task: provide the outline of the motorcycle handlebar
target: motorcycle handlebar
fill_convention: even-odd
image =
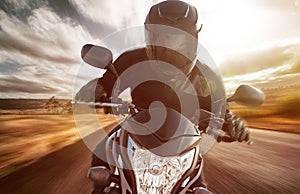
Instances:
[[[117,103],[111,102],[86,102],[72,101],[72,103],[73,105],[78,104],[87,105],[92,107],[101,108],[112,109],[110,110],[112,111],[107,113],[118,114],[124,114],[137,113],[138,111],[138,109],[134,106],[136,105],[126,102],[121,102]],[[213,132],[211,133],[210,131],[210,134],[215,135],[217,140],[217,142],[234,142],[234,140],[230,137],[226,135],[222,135],[218,133]],[[253,142],[249,143],[250,141],[248,143],[250,146],[252,143]],[[208,111],[202,110],[206,112]],[[115,110],[112,110],[113,109]]]
[[[81,105],[85,105],[96,108],[103,108],[105,113],[107,114],[109,113],[117,115],[122,114],[128,114],[137,113],[138,111],[135,107],[135,105],[127,102],[117,102],[119,103],[111,102],[88,102],[72,101],[73,106],[74,105],[78,104]]]
[[[77,104],[92,106],[97,107],[107,107],[116,108],[124,105],[122,104],[124,103],[117,103],[101,102],[87,102],[75,101],[70,102],[74,105]]]

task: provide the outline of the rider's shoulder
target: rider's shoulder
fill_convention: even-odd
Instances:
[[[195,74],[193,75],[197,74],[195,75],[199,74],[202,74],[209,69],[210,69],[208,65],[204,62],[199,60],[198,58],[195,62],[195,66],[192,71],[192,75]]]
[[[130,61],[135,62],[135,63],[139,61],[143,61],[147,59],[146,50],[144,47],[140,47],[142,48],[137,48],[129,50],[128,50],[124,52],[117,58],[115,62],[121,62],[125,61],[130,62]]]
[[[217,73],[218,71],[217,67],[215,67],[212,65],[210,65],[198,59],[196,61],[196,65],[194,69],[192,69],[196,72],[201,71],[199,72],[206,73]]]

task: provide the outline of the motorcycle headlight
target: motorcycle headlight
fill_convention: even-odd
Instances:
[[[156,194],[161,193],[166,194],[170,193],[175,184],[179,181],[185,172],[192,166],[194,158],[195,153],[195,149],[190,150],[178,156],[163,157],[156,155],[149,151],[141,148],[129,137],[128,144],[128,155],[132,165],[136,180],[137,190],[139,194]]]

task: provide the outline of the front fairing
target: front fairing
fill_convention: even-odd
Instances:
[[[179,189],[185,179],[192,173],[197,160],[196,148],[191,149],[179,155],[170,156],[164,157],[157,155],[146,149],[143,149],[133,141],[129,135],[128,144],[128,156],[131,163],[135,179],[136,187],[138,193],[144,194],[153,193],[151,194],[173,193]]]
[[[116,133],[118,137],[111,138],[111,141],[108,151],[119,170],[120,175],[122,180],[121,185],[123,191],[127,190],[131,193],[178,193],[182,186],[186,185],[194,179],[191,176],[199,161],[199,147],[200,135],[196,127],[187,119],[175,111],[171,110],[165,110],[166,116],[164,117],[158,113],[164,110],[156,109],[149,111],[143,111],[127,119],[121,125],[121,129]],[[153,115],[159,116],[162,120],[155,120],[158,122],[163,121],[158,125],[150,122],[154,118],[159,119]],[[113,139],[118,139],[118,142],[112,140]]]
[[[163,107],[155,108],[142,111],[132,117],[128,118],[121,126],[128,134],[130,134],[134,141],[138,143],[142,147],[152,152],[157,155],[164,156],[169,156],[176,155],[180,154],[189,149],[199,142],[201,137],[196,125],[184,116],[178,112],[172,109]]]

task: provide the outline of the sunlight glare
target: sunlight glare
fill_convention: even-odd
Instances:
[[[241,49],[245,48],[245,45],[255,46],[253,45],[258,42],[254,41],[260,36],[259,28],[262,24],[260,22],[263,15],[263,11],[258,8],[258,6],[250,1],[244,0],[230,0],[226,1],[208,0],[203,0],[199,1],[188,1],[197,7],[199,14],[199,24],[204,23],[203,31],[199,34],[200,41],[207,45],[209,49],[213,52],[219,62],[226,54],[238,51]]]

